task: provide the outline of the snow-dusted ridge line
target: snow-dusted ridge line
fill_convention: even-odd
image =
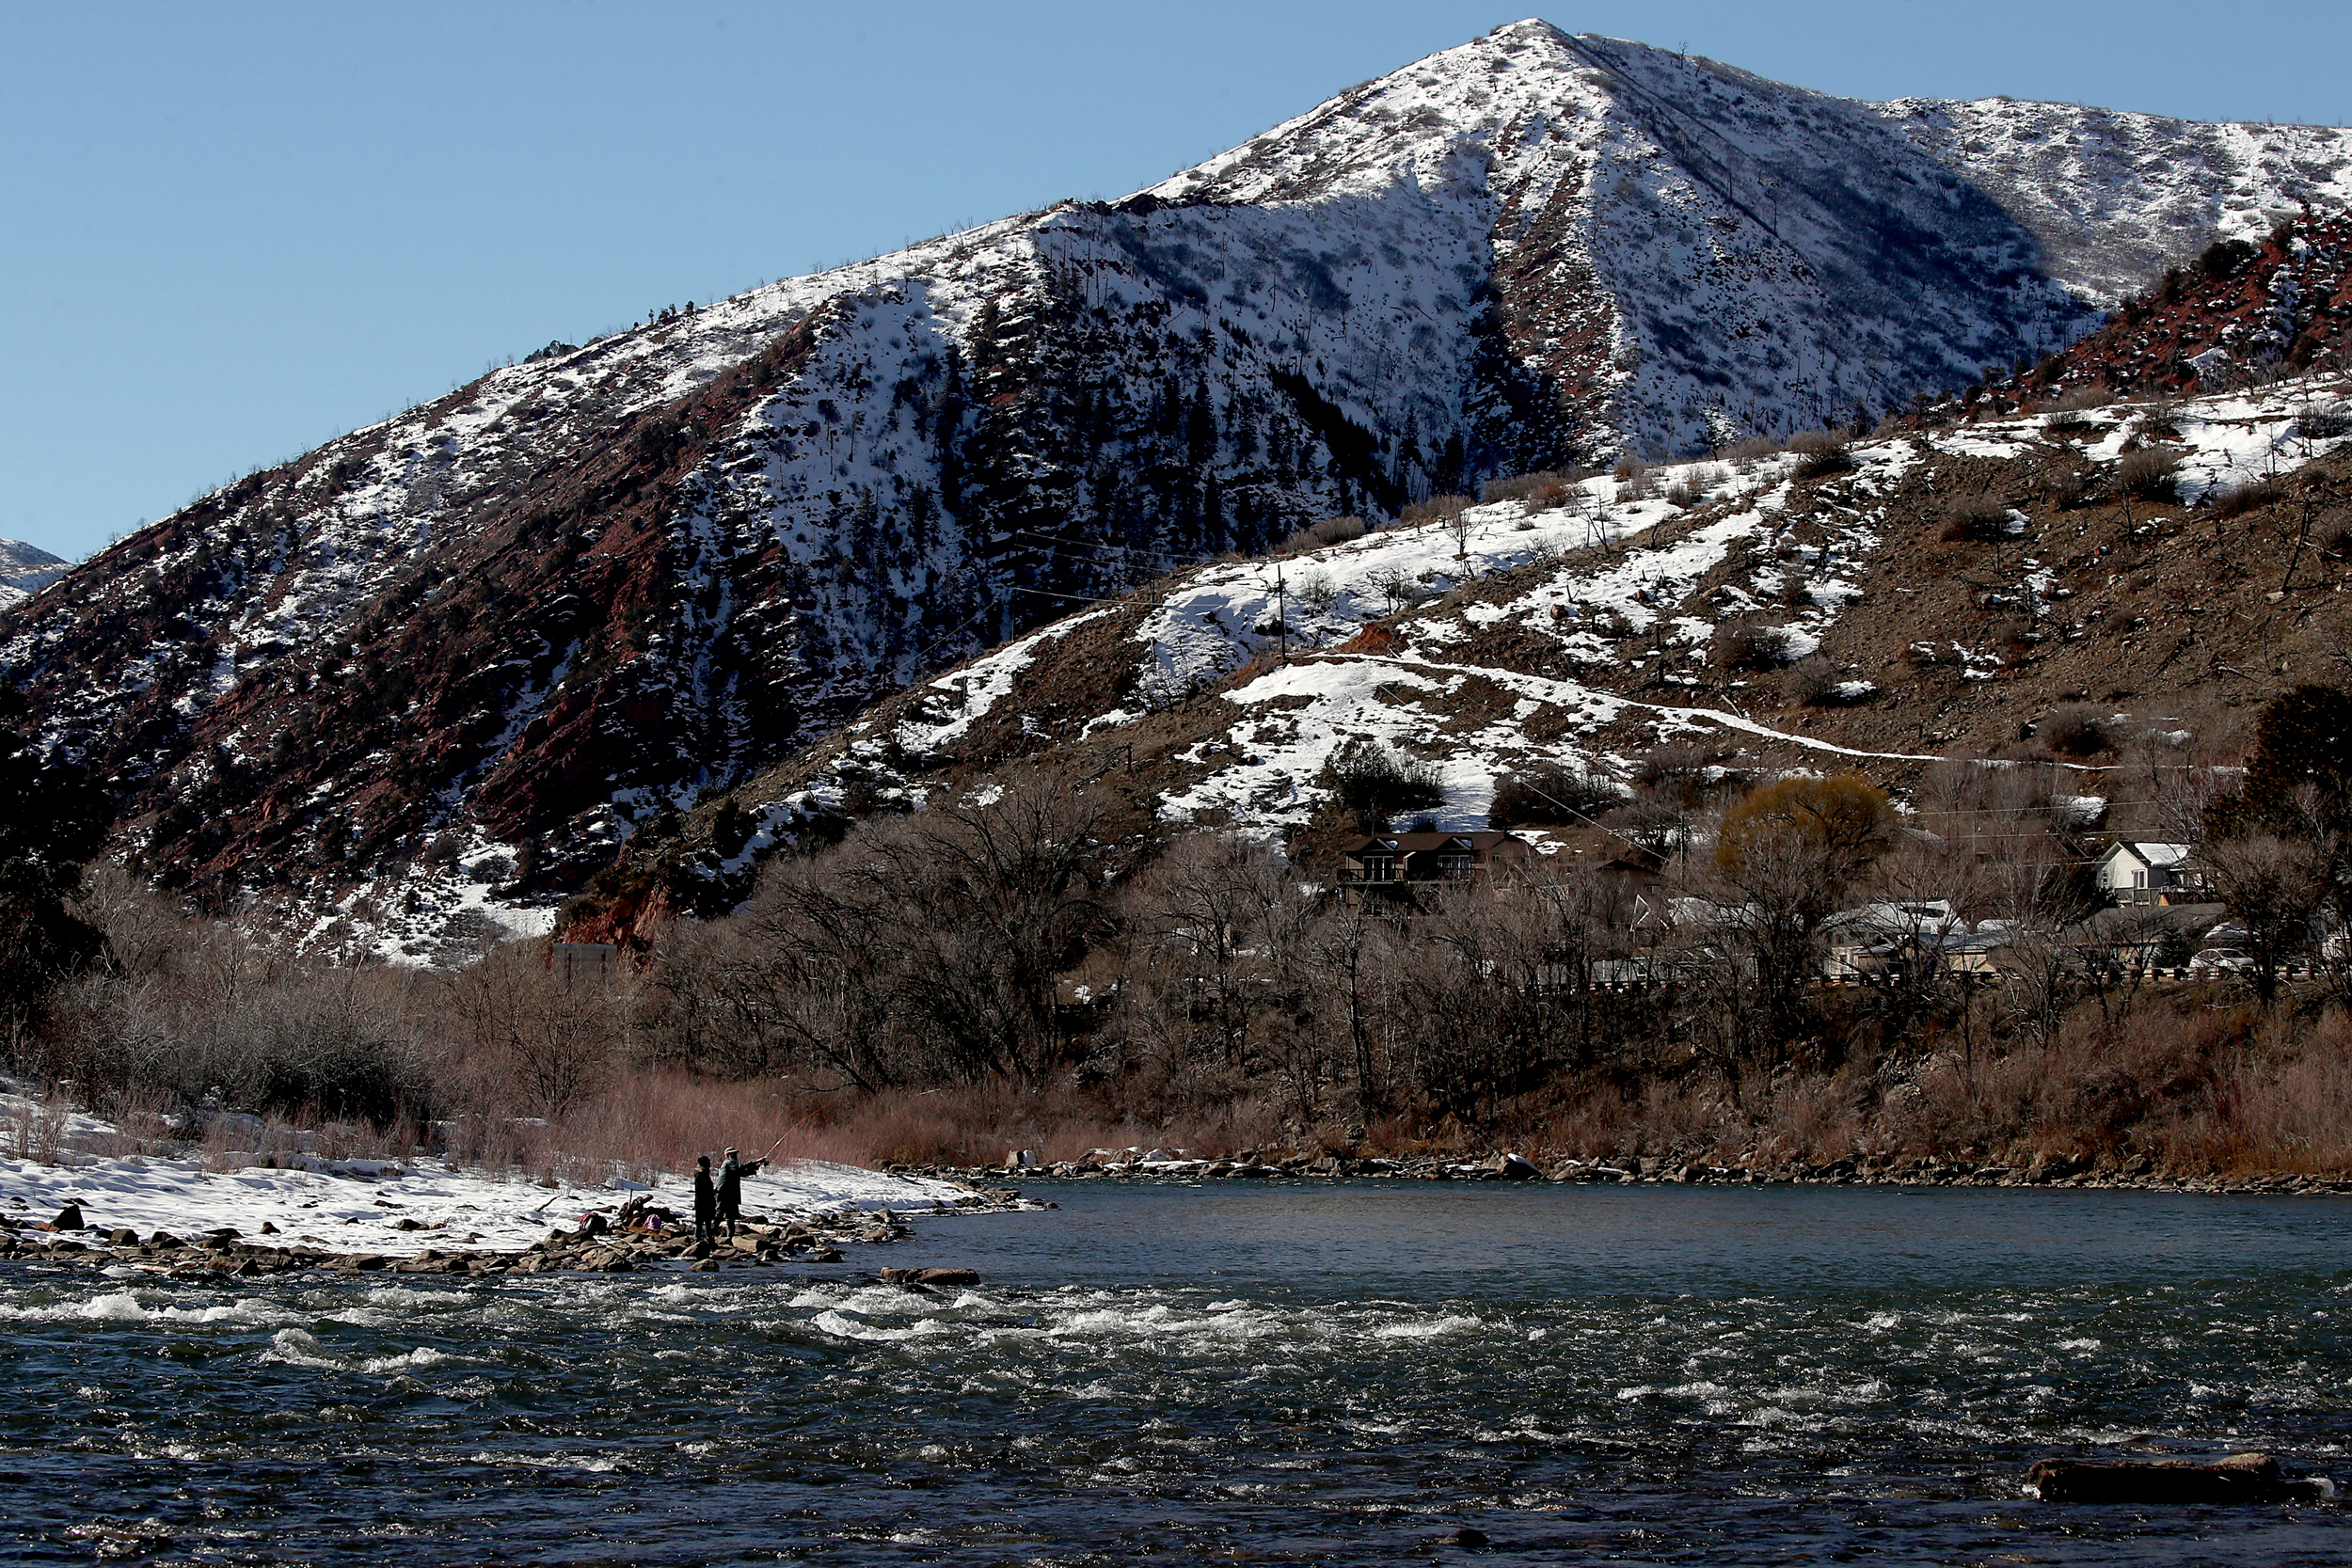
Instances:
[[[1467,639],[1503,624],[1556,642],[1583,661],[1613,666],[1624,630],[1650,633],[1637,663],[1659,657],[1670,684],[1677,659],[1704,660],[1720,621],[1706,616],[1666,615],[1737,546],[1769,540],[1780,528],[1799,459],[1786,454],[1741,465],[1711,461],[1561,484],[1537,501],[1509,500],[1469,509],[1458,521],[1395,528],[1284,558],[1200,566],[1128,608],[1138,678],[1239,710],[1221,736],[1186,753],[1194,763],[1234,757],[1164,800],[1164,815],[1270,833],[1305,822],[1322,798],[1316,775],[1341,742],[1372,736],[1439,766],[1448,800],[1433,816],[1446,829],[1482,826],[1498,774],[1534,762],[1560,762],[1606,775],[1625,772],[1625,760],[1577,739],[1645,713],[1664,736],[1729,730],[1823,757],[1914,764],[1939,761],[1937,753],[1852,748],[1777,727],[1720,705],[1620,695],[1577,682],[1464,661],[1452,651]],[[1815,506],[1810,522],[1823,536],[1794,563],[1751,554],[1751,583],[1780,591],[1796,572],[1804,602],[1761,599],[1727,584],[1715,591],[1724,615],[1769,610],[1788,636],[1784,657],[1808,654],[1861,591],[1848,579],[1884,544],[1879,502],[1929,453],[2012,457],[2058,441],[2032,416],[1851,445],[1833,502]],[[2293,467],[2343,447],[2346,436],[2304,437],[2296,414],[2337,404],[2343,385],[2310,381],[2172,405],[2184,500]],[[900,717],[892,736],[914,751],[944,751],[1018,691],[1018,677],[1046,636],[1102,621],[1108,608],[1077,615],[933,685],[961,698],[952,715]],[[1458,694],[1466,681],[1500,688],[1516,705],[1513,717],[1464,728],[1421,700]],[[2114,465],[2140,407],[2089,411],[2096,428],[2074,447],[2096,465]],[[1088,720],[1081,739],[1112,734],[1144,716],[1117,708]],[[1561,740],[1531,744],[1523,724],[1544,711]],[[1255,663],[1281,645],[1277,606],[1287,611],[1289,659],[1269,668]],[[869,768],[883,755],[880,739],[855,741],[850,754]],[[1511,594],[1451,594],[1517,574]],[[1387,646],[1343,647],[1377,621]],[[1685,525],[1676,491],[1706,507],[1705,519]],[[2065,763],[2068,771],[2101,772],[2100,765]],[[1606,621],[1618,636],[1584,629]]]

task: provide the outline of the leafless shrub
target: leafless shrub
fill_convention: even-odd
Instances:
[[[1635,783],[1645,789],[1696,781],[1717,758],[1713,750],[1690,741],[1664,741],[1643,753],[1636,759]]]
[[[1792,658],[1798,634],[1794,627],[1735,622],[1719,627],[1714,639],[1714,661],[1726,668],[1758,671],[1776,670]]]
[[[1574,483],[1580,476],[1572,472],[1558,470],[1542,470],[1522,475],[1493,479],[1486,482],[1481,490],[1481,501],[1486,504],[1527,499],[1539,491]]]
[[[1808,706],[1826,705],[1838,681],[1838,673],[1834,663],[1822,655],[1815,654],[1789,665],[1781,675],[1781,688],[1784,698],[1791,704]]]
[[[1405,507],[1401,515],[1402,523],[1408,525],[1449,521],[1474,504],[1469,497],[1458,495],[1433,496],[1424,501],[1411,503]]]
[[[1306,578],[1294,592],[1302,606],[1312,613],[1321,614],[1328,611],[1337,600],[1340,591],[1327,574],[1317,573]]]
[[[2024,524],[2013,516],[2013,510],[2005,499],[1988,494],[1957,499],[1947,505],[1941,538],[1947,542],[2002,542],[2024,533]]]
[[[1782,691],[1787,701],[1798,705],[1820,707],[1848,706],[1867,701],[1878,692],[1872,684],[1849,675],[1824,656],[1816,653],[1793,663],[1782,674]]]
[[[1819,479],[1852,470],[1855,466],[1844,432],[1832,430],[1801,432],[1790,439],[1788,450],[1798,455],[1797,475],[1802,479]]]
[[[1780,442],[1770,437],[1758,436],[1741,440],[1725,449],[1723,455],[1736,464],[1748,465],[1763,459],[1778,455],[1785,450]]]
[[[2088,704],[2065,704],[2056,708],[2036,726],[2036,738],[2054,753],[2070,756],[2091,756],[2112,749],[2115,739],[2111,716]]]
[[[1364,518],[1354,516],[1339,516],[1320,520],[1295,531],[1285,539],[1280,552],[1288,554],[1323,547],[1361,537],[1369,531]]]
[[[62,1094],[53,1091],[8,1111],[3,1146],[16,1160],[46,1165],[58,1164],[72,1114],[72,1102]]]
[[[1402,565],[1391,565],[1370,574],[1367,579],[1369,585],[1382,595],[1390,613],[1393,614],[1421,603],[1428,597],[1429,589],[1418,577]]]
[[[2352,404],[2337,402],[2321,407],[2306,409],[2296,417],[2296,435],[2307,440],[2334,439],[2352,435]]]
[[[2275,479],[2260,478],[2223,487],[2213,494],[2208,502],[2216,520],[2229,520],[2275,504],[2285,499],[2285,487]]]
[[[2144,449],[2122,455],[2116,464],[2117,484],[2125,494],[2143,499],[2169,499],[2174,494],[2175,477],[2181,462],[2174,452],[2154,449]]]
[[[2014,647],[2029,647],[2042,641],[2043,633],[2035,619],[2027,614],[2019,613],[2006,616],[1994,622],[1987,630],[1989,641]]]
[[[1659,483],[1655,468],[1638,459],[1629,457],[1618,465],[1614,474],[1619,483],[1618,499],[1622,500],[1638,500],[1653,499],[1659,494]]]

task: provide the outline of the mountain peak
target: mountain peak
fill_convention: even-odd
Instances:
[[[2351,195],[2343,133],[2199,127],[2045,106],[1861,103],[1775,83],[1705,59],[1526,20],[1388,73],[1123,202],[1067,202],[551,350],[224,489],[103,552],[6,618],[0,669],[32,698],[45,751],[83,762],[118,791],[120,847],[160,879],[285,900],[304,929],[419,958],[492,919],[532,929],[639,833],[661,842],[685,807],[732,789],[937,671],[1196,561],[1262,554],[1320,518],[1397,519],[1408,506],[1508,477],[1683,455],[1859,418],[2059,350],[2096,325],[2098,301],[2153,248],[2176,256],[2279,204]]]

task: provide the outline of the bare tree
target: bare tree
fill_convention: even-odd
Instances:
[[[2291,837],[2267,832],[2213,838],[2201,851],[2215,889],[2248,932],[2247,945],[2257,993],[2265,1006],[2276,1000],[2280,971],[2290,958],[2309,948],[2312,926],[2328,905],[2334,891],[2329,848],[2315,824],[2312,833]]]
[[[507,943],[455,978],[450,997],[482,1100],[557,1118],[594,1097],[605,1085],[617,1058],[620,1008],[612,979],[590,975],[575,976],[551,965],[547,942]]]

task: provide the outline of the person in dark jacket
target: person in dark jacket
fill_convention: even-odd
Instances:
[[[698,1156],[693,1181],[693,1207],[695,1229],[695,1241],[699,1243],[715,1240],[718,1221],[718,1201],[708,1155]]]
[[[729,1239],[735,1238],[740,1218],[741,1182],[744,1178],[755,1172],[765,1164],[763,1160],[740,1162],[737,1148],[729,1148],[724,1152],[724,1159],[720,1170],[718,1192],[718,1217],[725,1226]]]

